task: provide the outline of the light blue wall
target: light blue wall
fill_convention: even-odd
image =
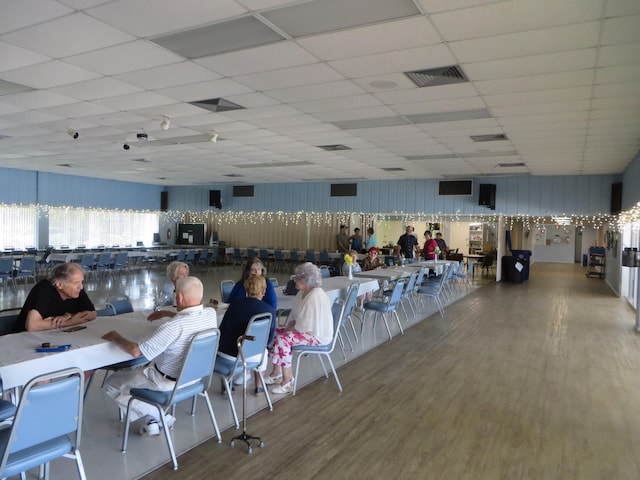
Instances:
[[[159,210],[160,206],[160,192],[165,188],[160,186],[74,176],[0,168],[0,203],[13,204],[33,204],[114,209]]]
[[[638,202],[640,202],[640,153],[638,153],[633,161],[625,171],[623,175],[623,180],[622,209],[626,210],[634,206]]]
[[[620,180],[620,176],[612,175],[594,176],[523,176],[474,179],[474,192],[472,196],[438,196],[438,180],[358,181],[358,197],[330,197],[330,183],[256,184],[254,188],[255,197],[232,197],[232,185],[220,185],[179,187],[169,187],[169,209],[183,211],[202,211],[214,207],[209,207],[209,190],[213,189],[222,191],[222,211],[347,212],[380,213],[404,212],[408,213],[483,214],[495,213],[532,215],[571,214],[589,215],[610,212],[611,184]],[[478,204],[478,186],[482,183],[496,183],[496,208],[494,212]]]

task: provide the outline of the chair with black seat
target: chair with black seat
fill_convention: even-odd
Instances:
[[[36,263],[36,269],[38,273],[43,273],[47,271],[48,271],[49,267],[48,258],[53,252],[54,248],[52,246],[48,246],[45,250],[42,257]]]
[[[259,258],[262,262],[265,267],[267,266],[270,260],[270,256],[268,250],[269,249],[259,249],[258,256]]]
[[[326,378],[328,378],[328,373],[323,360],[323,356],[327,359],[337,384],[339,391],[342,392],[342,386],[331,358],[331,354],[335,348],[343,321],[346,318],[344,314],[345,308],[345,304],[341,299],[337,299],[332,306],[333,326],[333,337],[331,342],[325,345],[318,345],[314,346],[306,345],[294,345],[291,351],[298,354],[296,362],[296,366],[294,374],[294,381],[292,395],[296,394],[299,375],[299,371],[301,358],[310,355],[316,355],[319,360]],[[357,283],[355,286],[357,291]],[[353,284],[350,289],[354,287]]]
[[[374,311],[374,317],[373,328],[375,333],[375,325],[378,316],[381,316],[385,324],[390,340],[393,338],[387,321],[386,314],[391,312],[395,317],[401,333],[404,333],[397,312],[397,307],[401,300],[405,283],[402,279],[396,282],[396,283],[391,294],[387,299],[387,301],[380,301],[376,300],[363,303],[364,311],[361,326],[361,337],[363,334],[367,311]]]
[[[3,283],[3,288],[6,288],[7,283],[12,283],[14,293],[17,293],[17,288],[14,276],[14,272],[13,261],[12,257],[2,257],[0,260],[0,279]]]
[[[279,248],[274,250],[274,267],[276,268],[281,267],[282,270],[284,270],[285,260],[283,249]]]
[[[79,477],[84,480],[86,476],[79,449],[80,445],[83,410],[83,401],[84,374],[80,368],[69,368],[38,376],[28,382],[24,388],[11,425],[0,430],[0,477],[4,479],[20,474],[25,479],[24,472],[40,466],[40,478],[49,479],[49,462],[62,457],[74,459]]]
[[[307,248],[304,258],[305,262],[316,263],[315,252],[314,250],[308,249]]]
[[[0,335],[10,334],[14,332],[15,327],[21,308],[17,306],[16,308],[12,308],[0,310]]]
[[[168,391],[158,391],[141,388],[132,388],[130,392],[131,396],[129,400],[125,417],[122,445],[122,453],[126,453],[129,432],[131,404],[135,401],[144,402],[156,408],[158,412],[171,458],[175,471],[179,468],[170,432],[166,422],[167,412],[176,404],[188,399],[192,399],[191,415],[195,416],[196,401],[197,397],[203,397],[219,443],[222,441],[216,418],[207,391],[210,387],[213,372],[213,368],[217,353],[220,333],[217,328],[205,330],[194,335],[188,348],[182,368],[175,382],[174,390]]]
[[[36,282],[35,272],[36,268],[36,260],[35,256],[23,256],[20,262],[20,266],[14,276],[14,282],[20,279],[24,279],[25,287],[26,287],[28,279],[32,279],[35,286]]]
[[[322,265],[330,266],[331,264],[331,259],[328,250],[324,250],[320,252],[319,257],[319,263]]]
[[[262,372],[259,368],[263,362],[266,355],[266,348],[270,330],[270,325],[273,320],[270,313],[255,314],[249,321],[244,336],[255,338],[251,341],[244,339],[241,343],[241,348],[247,362],[246,371],[253,371],[258,373],[264,386],[266,386]],[[220,377],[223,383],[223,391],[232,392],[232,384],[234,377],[244,375],[243,366],[240,351],[234,361],[218,354],[215,361],[214,369],[214,373]],[[234,402],[232,395],[227,395],[236,428],[240,426]],[[265,394],[270,411],[274,409],[269,395],[268,388],[264,388]]]
[[[238,264],[242,264],[243,260],[242,253],[240,248],[234,247],[234,251],[232,259],[233,259],[233,266],[235,266]]]
[[[299,253],[297,250],[293,249],[294,250],[290,250],[289,257],[290,271],[292,272],[296,265],[297,266],[300,262]]]
[[[481,268],[482,268],[484,273],[487,275],[489,274],[489,270],[493,268],[493,259],[494,261],[493,255],[485,255],[482,260]]]

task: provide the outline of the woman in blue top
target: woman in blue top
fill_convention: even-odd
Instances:
[[[258,257],[255,257],[248,261],[243,271],[242,277],[234,286],[228,298],[228,303],[231,303],[235,299],[242,298],[246,298],[247,294],[244,285],[245,280],[253,275],[261,275],[265,277],[267,285],[266,288],[266,292],[262,300],[273,307],[275,309],[277,309],[277,298],[274,286],[270,280],[266,278],[267,271],[262,262]]]

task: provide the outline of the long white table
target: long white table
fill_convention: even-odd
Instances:
[[[339,276],[323,279],[322,283],[322,287],[328,295],[332,304],[336,299],[340,298],[344,299],[349,288],[352,283],[356,283],[359,285],[358,294],[359,296],[379,289],[379,285],[377,280],[370,278],[354,278],[350,280],[346,277]],[[281,286],[276,288],[278,304],[278,309],[286,310],[291,308],[295,296],[291,295],[284,295],[283,291],[285,287]]]
[[[379,280],[393,281],[410,276],[412,271],[406,269],[401,267],[394,267],[390,268],[384,268],[373,270],[353,273],[354,278],[373,278]]]
[[[66,333],[61,330],[52,330],[36,332],[25,332],[0,336],[0,375],[4,389],[19,387],[38,375],[56,370],[75,366],[87,371],[131,359],[131,356],[113,343],[102,339],[102,335],[112,330],[117,330],[127,338],[135,341],[140,340],[152,331],[157,323],[147,321],[145,312],[134,312],[110,317],[99,317],[93,321],[85,324],[87,328],[76,332]],[[64,352],[39,353],[34,350],[46,341],[53,345],[72,344],[71,350]]]

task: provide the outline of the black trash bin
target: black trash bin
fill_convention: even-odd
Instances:
[[[512,250],[512,254],[520,263],[523,268],[521,273],[523,280],[528,280],[529,276],[530,262],[530,258],[533,253],[529,250]]]
[[[517,258],[513,256],[502,256],[502,280],[508,282],[518,283],[522,283],[524,279],[524,273],[523,275],[524,268]]]

